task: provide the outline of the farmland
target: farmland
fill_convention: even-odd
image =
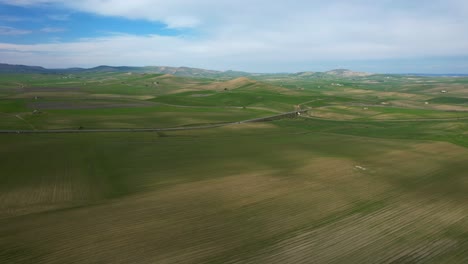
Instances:
[[[329,76],[263,75],[235,78],[195,78],[149,73],[85,72],[72,74],[0,74],[0,130],[27,131],[71,129],[78,133],[64,134],[17,133],[0,135],[0,263],[464,263],[468,261],[468,106],[468,78],[379,75],[351,77]],[[235,122],[299,110],[308,110],[297,118],[287,118],[266,122],[235,124],[206,129],[140,133],[79,133],[82,129],[148,128],[187,127]]]

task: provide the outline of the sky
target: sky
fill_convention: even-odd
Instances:
[[[0,0],[0,63],[35,65],[51,68],[82,67],[92,67],[100,65],[127,66],[183,66],[219,70],[238,70],[263,73],[278,72],[322,71],[339,68],[378,73],[468,73],[468,1],[464,0],[290,0],[131,0]]]

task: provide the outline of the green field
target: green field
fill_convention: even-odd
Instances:
[[[313,78],[269,75],[229,80],[199,79],[155,74],[100,73],[66,74],[23,74],[0,75],[0,130],[22,130],[149,128],[183,127],[241,121],[300,109],[309,111],[298,117],[265,122],[235,124],[209,129],[139,133],[134,133],[0,134],[0,263],[468,263],[468,94],[467,78],[439,78],[380,75],[350,78]]]

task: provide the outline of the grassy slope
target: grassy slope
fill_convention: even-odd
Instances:
[[[284,79],[264,80],[269,83],[254,81],[243,78],[227,81],[185,78],[154,74],[136,74],[101,73],[97,74],[65,75],[0,75],[0,114],[11,121],[0,123],[0,128],[33,127],[38,129],[88,127],[96,128],[168,126],[238,120],[267,115],[275,112],[290,111],[299,105],[303,108],[311,108],[313,116],[332,119],[363,120],[381,120],[433,118],[468,118],[468,108],[464,103],[464,79],[429,78],[373,77],[353,79],[298,79],[288,78]],[[69,105],[77,109],[48,109],[47,105]],[[434,92],[443,89],[450,91],[450,97],[442,97]],[[118,105],[118,108],[99,108],[100,105]],[[40,116],[31,114],[34,109],[41,110]],[[156,107],[159,102],[173,107]],[[98,105],[95,109],[84,109],[90,105]],[[177,106],[192,106],[186,109]]]
[[[36,263],[53,263],[74,262],[89,263],[113,260],[120,262],[140,262],[225,263],[231,261],[252,261],[258,263],[282,262],[298,258],[317,259],[324,263],[334,260],[362,262],[370,256],[361,252],[375,252],[374,261],[395,257],[391,252],[400,254],[402,258],[419,257],[428,261],[436,257],[453,257],[458,251],[464,259],[463,246],[467,241],[468,223],[465,219],[468,208],[460,202],[468,198],[463,172],[468,169],[465,158],[468,153],[466,149],[445,143],[387,140],[310,132],[306,129],[277,128],[260,124],[241,128],[226,128],[209,131],[170,133],[163,137],[152,134],[40,135],[5,136],[1,138],[2,158],[2,216],[0,232],[1,261],[14,262],[23,259],[34,259]],[[436,245],[439,251],[434,253],[426,249]],[[383,235],[390,231],[394,233],[390,236]],[[437,150],[439,155],[431,156]]]
[[[0,263],[100,263],[104,262],[127,263],[308,263],[312,260],[318,263],[462,263],[468,259],[468,223],[467,190],[468,122],[465,118],[460,99],[433,99],[428,106],[424,102],[441,96],[437,89],[448,89],[452,98],[464,98],[465,79],[427,78],[422,84],[420,78],[374,76],[354,79],[265,79],[268,83],[239,80],[227,82],[156,75],[134,75],[102,73],[77,76],[36,75],[0,76],[0,127],[13,129],[93,127],[157,127],[240,120],[293,109],[296,104],[313,109],[306,118],[194,131],[132,134],[0,135]],[[112,104],[144,104],[138,107],[87,109],[48,109],[34,115],[29,105],[34,101],[84,104],[97,101]],[[80,88],[73,91],[52,90],[21,91],[20,84],[27,87]],[[423,118],[428,121],[404,121]],[[436,121],[430,118],[451,118]]]
[[[122,128],[145,127],[166,127],[195,124],[200,124],[243,120],[272,114],[271,110],[265,109],[222,108],[198,107],[171,106],[155,104],[146,100],[167,93],[171,93],[187,89],[210,89],[213,81],[197,80],[151,74],[140,75],[108,74],[86,74],[78,76],[48,75],[26,75],[14,76],[6,75],[0,76],[0,83],[6,87],[0,90],[4,97],[0,101],[0,114],[4,117],[0,125],[1,129],[52,129],[85,127],[86,128]],[[32,113],[35,109],[40,110],[38,114]],[[61,106],[65,109],[54,109]],[[94,109],[89,106],[97,105]],[[19,79],[14,83],[15,78]]]

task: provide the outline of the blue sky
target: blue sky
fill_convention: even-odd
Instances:
[[[56,0],[0,0],[0,62],[16,64],[38,65],[52,68],[75,67],[91,67],[104,64],[113,65],[145,66],[150,65],[184,66],[223,70],[233,69],[255,72],[276,72],[321,71],[337,68],[348,68],[361,71],[388,73],[468,73],[468,2],[464,0],[382,0],[378,1],[362,0],[331,0],[327,1],[301,0],[278,1],[270,0],[229,1],[215,0],[131,0],[84,0],[78,1]]]
[[[128,34],[141,35],[156,34],[170,36],[178,35],[186,33],[186,30],[180,29],[169,29],[166,24],[156,21],[149,21],[141,19],[127,19],[123,17],[113,16],[104,16],[83,12],[78,12],[58,6],[49,5],[27,6],[18,6],[3,4],[0,7],[0,27],[7,27],[18,31],[17,33],[13,32],[9,34],[0,34],[0,42],[20,44],[29,44],[55,42],[69,42],[78,41],[84,38],[97,38],[101,36],[110,36],[114,34]]]

